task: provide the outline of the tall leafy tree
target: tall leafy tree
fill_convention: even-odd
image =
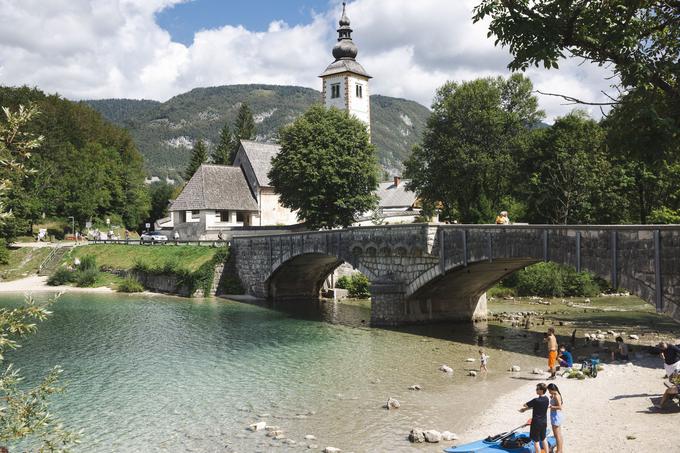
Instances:
[[[346,112],[333,108],[327,109],[322,106],[314,106],[292,124],[281,129],[279,134],[281,150],[273,160],[269,176],[283,206],[297,211],[298,219],[307,223],[310,228],[329,228],[350,226],[357,216],[374,208],[377,202],[374,192],[377,187],[379,176],[376,154],[364,124]]]
[[[523,70],[532,65],[558,68],[558,60],[566,55],[583,58],[599,65],[609,65],[613,68],[623,87],[642,88],[654,87],[664,92],[677,103],[680,99],[678,55],[680,55],[680,7],[676,0],[589,1],[577,0],[568,1],[560,0],[482,0],[475,9],[474,20],[478,21],[490,18],[489,35],[494,35],[497,43],[509,48],[514,58],[508,67]]]
[[[227,123],[225,124],[220,133],[219,143],[218,144],[213,151],[211,158],[212,163],[219,165],[231,165],[233,162],[232,152],[236,145],[236,141]]]
[[[527,203],[528,220],[534,223],[569,224],[594,223],[618,223],[626,219],[627,205],[623,193],[626,179],[622,170],[611,163],[605,151],[605,131],[583,112],[576,111],[564,117],[557,119],[553,126],[536,132],[536,136],[527,154],[524,171],[527,176],[526,191],[524,195]]]
[[[499,78],[487,78],[461,83],[449,82],[438,89],[421,145],[414,148],[413,154],[405,164],[406,170],[405,175],[411,179],[409,185],[427,205],[442,204],[444,216],[471,223],[484,223],[493,220],[497,212],[517,202],[512,198],[514,183],[518,174],[518,165],[526,150],[529,131],[544,115],[537,107],[537,99],[531,94],[532,86],[530,80],[516,73],[508,79]]]
[[[256,128],[252,112],[247,103],[241,103],[234,126],[234,134],[233,145],[231,149],[230,163],[233,163],[239,148],[239,142],[241,139],[248,140],[253,140],[256,136]]]
[[[208,159],[207,151],[205,145],[201,139],[198,139],[194,145],[192,151],[192,155],[189,163],[184,175],[186,181],[190,180],[191,178],[201,165],[207,161]]]
[[[169,202],[173,198],[175,191],[175,187],[165,182],[164,181],[152,183],[149,187],[149,194],[151,201],[151,208],[148,220],[152,223],[168,215]]]

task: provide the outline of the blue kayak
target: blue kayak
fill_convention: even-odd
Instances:
[[[456,447],[455,446],[443,450],[447,453],[497,453],[501,452],[522,453],[535,453],[534,444],[530,441],[528,431],[521,433],[515,433],[504,439],[493,440],[489,439],[481,440]],[[547,437],[551,452],[556,445],[556,439],[552,436]]]

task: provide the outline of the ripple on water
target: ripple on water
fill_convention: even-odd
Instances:
[[[71,426],[84,429],[83,444],[75,450],[83,452],[137,451],[144,452],[197,451],[269,451],[273,441],[279,451],[296,450],[258,434],[244,432],[245,427],[265,413],[269,423],[281,426],[288,436],[302,443],[305,434],[315,434],[318,445],[334,445],[350,451],[412,451],[405,437],[412,426],[459,431],[493,398],[501,373],[493,373],[487,380],[464,377],[465,357],[476,357],[476,337],[488,333],[483,326],[427,327],[396,331],[341,326],[302,319],[257,307],[224,301],[135,296],[74,294],[64,296],[54,308],[54,315],[41,325],[37,334],[25,340],[23,349],[9,356],[32,381],[58,363],[64,368],[68,391],[54,400],[53,411]],[[528,367],[537,361],[521,355],[491,350],[491,369],[507,369],[512,362]],[[394,412],[382,408],[389,396],[399,398],[403,408]],[[453,377],[436,370],[444,362],[455,368]],[[17,298],[2,297],[1,304],[16,304]],[[422,384],[424,391],[408,391],[408,385]]]

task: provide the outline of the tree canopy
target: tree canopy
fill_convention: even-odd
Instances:
[[[273,160],[269,176],[283,206],[297,211],[298,219],[307,223],[310,228],[321,228],[346,227],[352,224],[357,216],[374,208],[378,202],[374,192],[377,187],[379,175],[376,154],[364,124],[346,112],[333,108],[327,109],[319,105],[311,108],[291,125],[283,127],[279,132],[281,151]]]
[[[212,154],[211,159],[212,163],[219,165],[230,165],[234,162],[232,156],[234,148],[238,146],[230,129],[228,124],[225,124],[220,133],[219,141]]]
[[[405,163],[405,177],[412,179],[408,186],[416,192],[427,205],[442,204],[443,217],[471,223],[487,222],[499,211],[514,203],[510,196],[520,162],[525,152],[529,130],[539,122],[543,114],[537,107],[537,99],[531,94],[532,86],[530,80],[517,73],[506,80],[500,77],[479,79],[462,83],[448,82],[437,91],[421,146],[416,146],[411,157]]]
[[[253,115],[247,103],[242,103],[239,110],[234,126],[234,135],[232,140],[231,153],[229,159],[229,164],[233,163],[239,148],[240,140],[251,140],[255,138],[256,134],[256,129]]]
[[[194,145],[192,151],[191,159],[184,174],[184,179],[188,182],[201,165],[207,162],[208,158],[207,150],[204,142],[199,138]]]

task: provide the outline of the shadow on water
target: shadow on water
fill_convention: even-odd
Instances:
[[[611,351],[617,348],[614,337],[609,336],[606,340],[595,344],[584,340],[584,333],[600,330],[622,329],[639,332],[643,335],[678,335],[680,326],[671,319],[653,313],[639,312],[591,312],[566,315],[555,314],[536,318],[536,324],[530,329],[516,327],[496,321],[464,322],[449,321],[437,323],[377,328],[384,330],[512,352],[535,357],[547,357],[547,351],[543,339],[548,327],[554,324],[559,345],[564,344],[572,353],[577,363],[596,354],[604,363],[609,361]],[[250,302],[256,305],[276,310],[298,319],[310,320],[351,327],[370,328],[370,304],[351,303],[326,299],[315,301],[296,301],[278,302],[275,307],[264,301]],[[629,345],[634,358],[636,352],[641,359],[658,354],[654,347],[640,345]],[[661,363],[651,363],[633,358],[633,362],[644,367],[661,367]],[[560,321],[566,321],[568,325],[560,327]]]

